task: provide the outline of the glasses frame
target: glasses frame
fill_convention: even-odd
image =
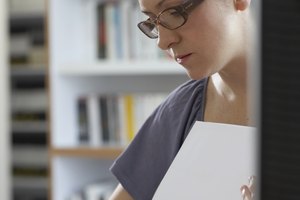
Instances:
[[[154,39],[158,38],[158,35],[154,36],[147,34],[149,33],[142,28],[142,27],[144,23],[149,23],[155,26],[154,28],[158,29],[157,28],[157,26],[160,25],[170,30],[174,30],[179,28],[183,26],[187,21],[188,19],[189,11],[194,8],[202,2],[205,0],[189,0],[179,5],[170,7],[163,10],[157,15],[155,19],[151,19],[150,17],[146,20],[141,22],[137,25],[140,30],[147,36],[152,39]],[[182,25],[177,26],[174,28],[169,27],[166,23],[165,25],[164,22],[160,21],[160,16],[167,11],[173,9],[177,11],[183,18],[185,20],[180,24]]]

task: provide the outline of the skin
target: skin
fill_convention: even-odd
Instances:
[[[181,64],[186,70],[189,76],[193,79],[201,79],[205,77],[210,77],[208,85],[205,114],[204,119],[206,121],[244,125],[249,125],[250,120],[247,108],[247,42],[247,27],[246,22],[249,14],[247,9],[251,0],[227,0],[223,1],[217,0],[205,0],[191,12],[188,20],[185,25],[175,30],[170,30],[158,25],[159,35],[157,43],[160,48],[169,52],[175,59],[179,56],[189,54],[188,60]],[[140,0],[140,7],[143,12],[151,13],[149,16],[157,15],[160,11],[171,6],[177,5],[182,1],[178,0],[166,0],[164,4],[156,6],[160,0]]]
[[[256,179],[256,177],[255,176],[251,176],[249,179],[249,181],[248,185],[244,185],[240,188],[242,196],[242,199],[245,200],[250,200],[254,199],[255,190],[256,184],[255,185]]]
[[[133,199],[129,193],[123,188],[121,184],[118,184],[117,188],[115,190],[112,195],[109,199],[110,200],[133,200]]]
[[[209,76],[206,98],[204,121],[244,125],[251,125],[251,120],[247,101],[248,97],[247,72],[248,68],[248,62],[247,60],[249,44],[251,44],[249,33],[249,24],[251,24],[249,13],[250,0],[204,0],[201,4],[196,7],[189,15],[187,22],[181,27],[175,30],[169,30],[159,25],[158,28],[159,35],[157,41],[158,47],[169,52],[169,54],[185,68],[188,74],[191,79],[201,79]],[[166,8],[180,4],[182,0],[165,0],[160,4],[161,0],[139,0],[141,11],[145,13],[150,17],[154,17],[161,11]],[[110,200],[128,200],[133,199],[120,184],[119,184]],[[252,182],[241,187],[241,194],[244,199],[252,199],[253,186]],[[183,55],[189,55],[181,61],[176,58]]]

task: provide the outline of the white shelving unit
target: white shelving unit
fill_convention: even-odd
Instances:
[[[140,59],[122,60],[103,60],[97,59],[96,25],[95,20],[97,3],[105,1],[93,0],[86,1],[80,0],[48,0],[48,29],[49,53],[50,57],[49,61],[50,117],[50,136],[51,188],[50,199],[60,200],[67,199],[73,193],[77,191],[85,185],[102,178],[112,177],[108,169],[112,162],[122,151],[124,147],[118,146],[83,147],[78,144],[78,128],[76,104],[79,97],[83,94],[99,94],[114,93],[118,94],[127,93],[151,93],[160,92],[169,93],[179,85],[187,80],[188,78],[181,66],[170,60],[144,60]]]
[[[7,1],[0,1],[0,41],[2,41],[0,52],[0,134],[0,155],[1,159],[0,176],[0,199],[11,200],[11,190],[10,167],[11,163],[10,158],[10,134],[9,111],[9,81],[8,76],[9,78],[8,49],[8,26],[7,21],[8,17],[7,8],[8,8]]]

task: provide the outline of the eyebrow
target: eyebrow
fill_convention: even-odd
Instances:
[[[156,16],[154,13],[148,11],[140,11],[143,13],[148,16],[153,16],[151,15]]]
[[[155,5],[155,9],[159,10],[165,2],[167,0],[162,0]],[[142,10],[141,12],[147,15],[156,15],[153,13],[148,11],[144,11]]]
[[[158,9],[164,4],[166,0],[161,0],[155,7]]]
[[[160,9],[166,1],[167,0],[162,0],[155,5],[155,9],[160,10]],[[149,11],[144,11],[142,10],[141,12],[147,15],[155,15],[155,14]]]

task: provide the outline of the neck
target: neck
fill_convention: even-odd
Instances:
[[[206,121],[210,121],[217,122],[233,124],[246,125],[251,125],[251,116],[249,115],[248,96],[248,91],[246,74],[246,67],[240,66],[239,68],[235,67],[231,69],[225,69],[211,76],[208,83],[208,87],[206,101],[205,115],[204,117]]]
[[[241,98],[247,98],[248,85],[247,82],[247,63],[246,59],[239,59],[241,60],[235,62],[229,63],[227,67],[225,67],[219,72],[211,76],[211,82],[216,91],[218,95],[224,98],[229,101],[233,101],[237,100]]]
[[[251,17],[244,17],[240,23],[248,25],[246,26],[239,26],[242,27],[239,33],[236,37],[238,42],[237,48],[233,58],[223,67],[221,71],[220,71],[212,77],[212,80],[216,79],[222,86],[221,87],[225,93],[229,91],[233,94],[238,97],[247,95],[248,88],[249,60],[249,56],[253,47],[252,48],[253,42],[252,24],[250,18]],[[249,13],[246,14],[249,15]]]

